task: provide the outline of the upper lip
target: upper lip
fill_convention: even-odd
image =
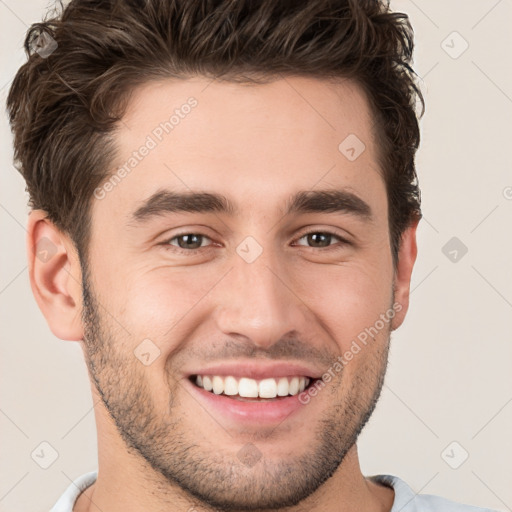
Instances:
[[[309,377],[314,379],[320,377],[321,373],[310,367],[299,363],[283,362],[268,363],[248,362],[231,362],[229,363],[223,363],[202,367],[194,371],[189,372],[187,376],[200,375],[211,375],[240,377],[246,377],[258,380],[269,378],[273,378],[297,376]]]

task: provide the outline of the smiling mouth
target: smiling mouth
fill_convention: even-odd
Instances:
[[[269,378],[258,380],[245,377],[241,377],[213,375],[191,375],[190,380],[195,386],[213,394],[241,401],[270,401],[281,400],[296,395],[309,388],[318,379],[302,376],[293,376],[274,378]]]

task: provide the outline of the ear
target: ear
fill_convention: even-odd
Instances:
[[[61,339],[75,341],[83,340],[83,331],[81,318],[82,304],[82,281],[81,270],[77,251],[69,236],[58,229],[47,217],[47,213],[41,210],[32,210],[29,215],[27,230],[27,247],[29,275],[32,292],[53,334]]]
[[[394,297],[395,303],[400,305],[400,309],[396,307],[397,312],[393,318],[391,324],[391,329],[395,330],[403,323],[409,306],[410,286],[411,275],[417,254],[416,232],[419,221],[419,219],[412,222],[410,226],[403,232],[399,249],[397,266],[394,277]]]

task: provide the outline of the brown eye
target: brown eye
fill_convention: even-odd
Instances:
[[[182,249],[187,249],[191,250],[196,249],[202,247],[205,240],[209,240],[209,238],[203,235],[190,233],[176,236],[169,240],[169,245],[173,245],[178,247]],[[177,244],[172,242],[177,241]]]
[[[326,247],[330,245],[332,237],[329,233],[313,233],[306,235],[309,244],[314,247]]]
[[[331,246],[333,241],[338,241],[345,242],[342,238],[338,237],[338,236],[328,232],[312,232],[305,234],[298,241],[305,239],[306,240],[306,244],[299,243],[299,245],[307,245],[313,248],[325,248]]]

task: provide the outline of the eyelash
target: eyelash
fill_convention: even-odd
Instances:
[[[198,251],[212,249],[212,245],[210,245],[193,249],[184,249],[175,245],[172,245],[170,242],[181,237],[188,235],[195,235],[211,241],[211,238],[198,232],[183,232],[185,233],[178,234],[162,243],[162,244],[166,250],[171,250],[175,252],[189,256],[197,255]],[[337,244],[332,244],[326,247],[320,248],[311,247],[303,245],[298,245],[301,247],[308,247],[312,249],[317,249],[321,251],[339,250],[343,246],[351,244],[348,241],[339,235],[330,231],[316,230],[312,230],[303,233],[295,240],[298,241],[312,234],[318,234],[329,235],[338,240],[341,246],[337,246]]]

